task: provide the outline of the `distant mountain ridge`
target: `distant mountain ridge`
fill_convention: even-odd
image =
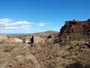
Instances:
[[[27,35],[25,34],[0,34],[0,35],[11,36],[16,36]]]
[[[18,36],[29,35],[33,35],[38,34],[36,35],[43,34],[48,34],[57,33],[57,31],[48,30],[48,31],[41,32],[31,33],[13,33],[9,34],[1,33],[0,35],[4,35],[11,36]]]

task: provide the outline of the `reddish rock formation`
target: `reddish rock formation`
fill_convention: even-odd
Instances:
[[[62,38],[65,37],[66,37],[72,33],[84,35],[90,37],[90,19],[89,19],[85,21],[78,21],[74,20],[70,21],[66,21],[64,26],[60,29],[59,35],[56,37],[55,42],[57,43],[58,42],[62,42]]]
[[[60,36],[64,34],[77,33],[83,34],[84,35],[88,35],[89,37],[90,33],[90,21],[89,20],[85,21],[78,21],[72,20],[74,21],[66,21],[64,26],[61,28],[60,32]]]

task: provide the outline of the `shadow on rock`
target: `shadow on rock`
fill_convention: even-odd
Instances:
[[[68,65],[64,68],[84,68],[82,64],[78,63],[73,63]]]

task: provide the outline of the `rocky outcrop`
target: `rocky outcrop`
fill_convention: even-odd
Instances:
[[[8,38],[7,43],[23,43],[23,40],[15,37],[13,38],[9,37],[11,38]]]
[[[73,33],[74,34],[78,34],[90,37],[90,19],[89,19],[85,21],[78,21],[74,20],[70,21],[66,21],[64,26],[61,28],[59,33],[55,40],[55,42],[62,42],[63,40],[62,39],[67,37],[69,35]]]
[[[38,36],[33,35],[32,37],[28,38],[25,39],[25,43],[34,44],[40,43],[44,43],[44,41],[45,39]]]
[[[40,43],[44,44],[45,43],[53,43],[54,39],[54,36],[50,35],[48,35],[48,36],[44,38],[45,37],[35,36],[37,35],[33,35],[30,37],[25,38],[24,43],[32,44],[36,44]]]
[[[31,43],[37,44],[38,43],[44,43],[44,38],[43,38],[36,36],[32,36],[31,41]]]
[[[89,20],[85,21],[79,21],[73,20],[71,21],[66,21],[64,26],[60,29],[60,34],[58,35],[62,36],[60,35],[64,35],[67,34],[65,35],[72,33],[79,33],[85,35],[90,36],[90,21]]]

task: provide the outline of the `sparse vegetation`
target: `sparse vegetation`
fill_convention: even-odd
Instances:
[[[85,36],[80,34],[76,34],[72,33],[73,34],[68,35],[68,40],[72,41],[76,40],[79,41],[86,38]]]
[[[19,67],[26,68],[37,68],[37,65],[40,68],[65,68],[65,66],[78,62],[84,66],[90,65],[90,64],[89,61],[90,63],[89,57],[90,57],[89,53],[90,55],[90,50],[88,49],[83,49],[78,46],[72,45],[63,46],[59,47],[61,46],[59,44],[55,45],[55,44],[50,45],[44,44],[36,44],[33,46],[31,46],[27,44],[18,44],[20,45],[14,44],[1,44],[0,47],[0,66],[1,66],[0,68],[7,68],[8,65],[11,64],[11,66],[14,66],[14,68],[21,68]],[[74,46],[70,49],[68,49],[72,46]],[[20,66],[16,67],[18,63],[18,65]],[[15,63],[14,65],[12,64]]]

